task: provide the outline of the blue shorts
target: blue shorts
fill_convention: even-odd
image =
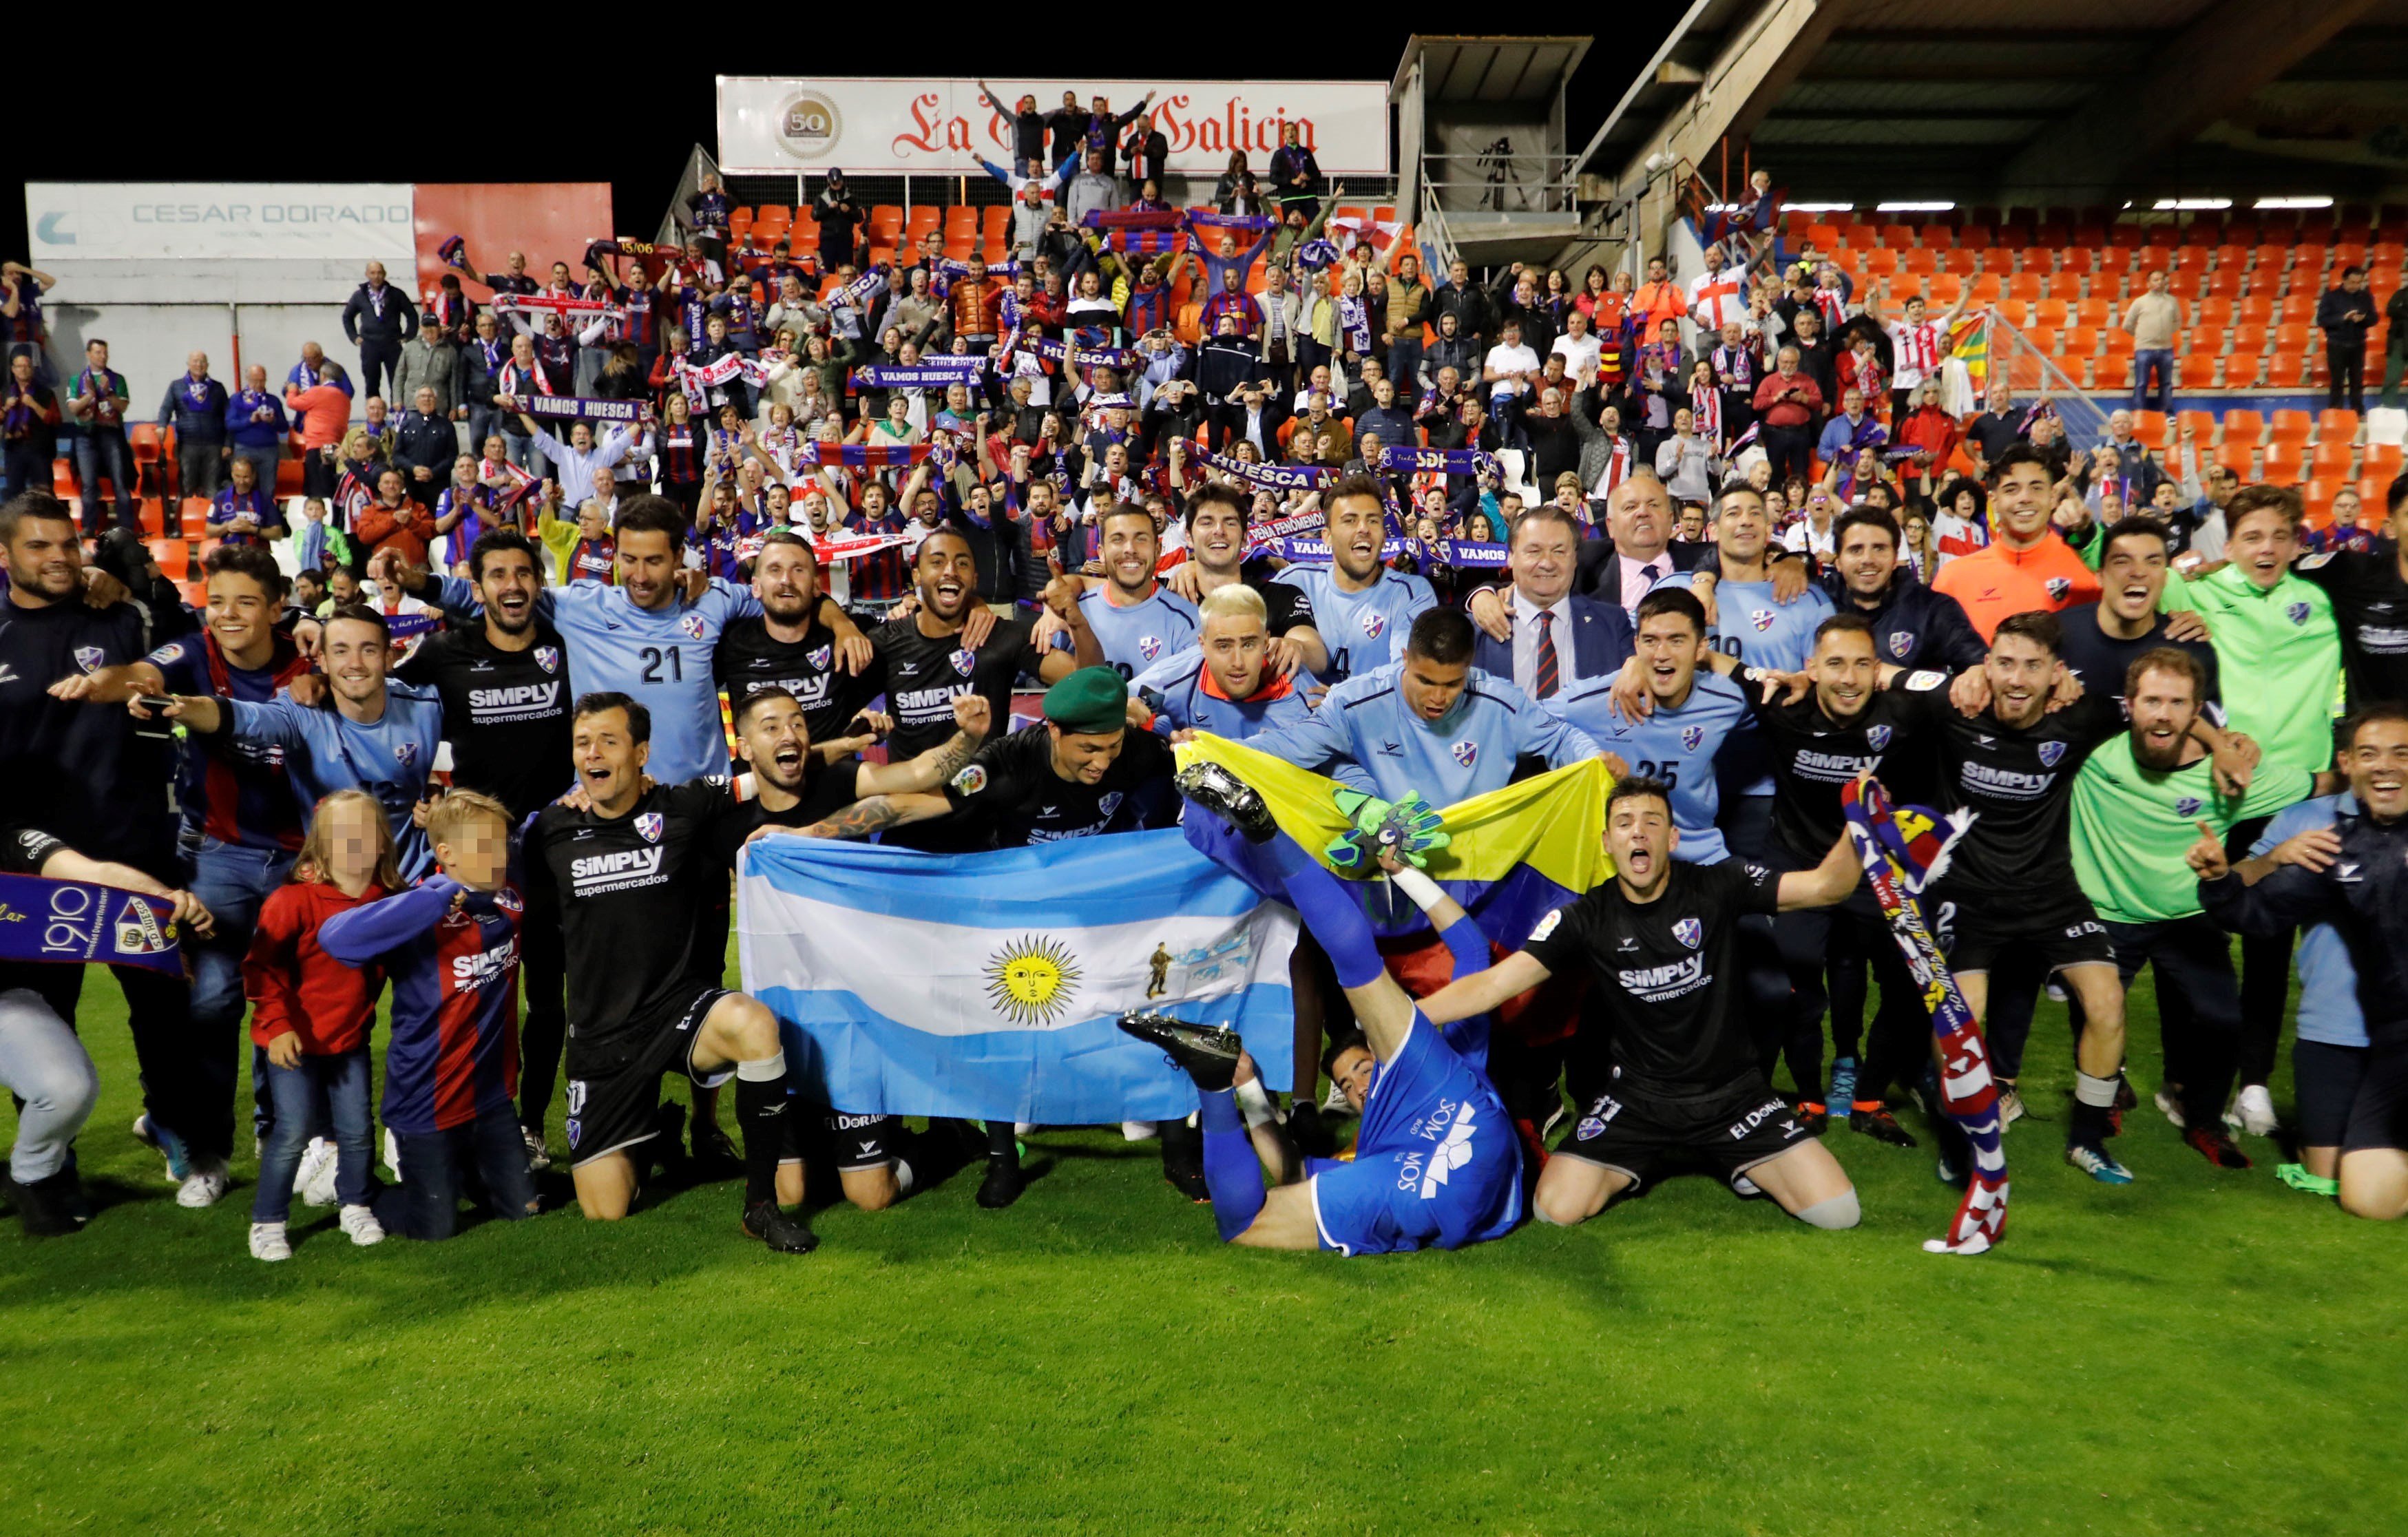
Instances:
[[[1378,1070],[1366,1105],[1355,1158],[1350,1164],[1312,1160],[1309,1187],[1322,1245],[1348,1256],[1452,1247],[1502,1236],[1522,1215],[1521,1153],[1511,1120],[1490,1083],[1446,1044],[1439,1032],[1417,1010],[1401,1051]]]

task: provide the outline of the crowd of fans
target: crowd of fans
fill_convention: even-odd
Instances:
[[[1981,814],[2031,856],[1954,915],[1978,941],[2008,1118],[2033,993],[2059,972],[2086,1018],[2071,1160],[2108,1184],[2131,1178],[2100,1140],[2122,1125],[2121,984],[2154,964],[2168,1037],[2163,1112],[2218,1167],[2248,1166],[2225,1121],[2264,1137],[2291,946],[2258,917],[2241,984],[2170,833],[2228,841],[2246,878],[2329,864],[2330,831],[2258,835],[2317,787],[2329,826],[2384,820],[2397,783],[2336,789],[2333,714],[2344,690],[2369,765],[2396,727],[2401,569],[2353,504],[2306,550],[2298,496],[2140,442],[2129,410],[2077,454],[2053,408],[1993,381],[1968,409],[1952,309],[1734,233],[1684,281],[1657,255],[1635,270],[1424,269],[1411,237],[1354,213],[1293,138],[1259,174],[1235,157],[1211,208],[1171,208],[1150,120],[1071,99],[1018,103],[1007,253],[950,256],[940,231],[884,252],[840,170],[825,175],[806,241],[738,236],[728,193],[703,178],[682,247],[606,240],[547,267],[446,242],[440,284],[411,294],[373,263],[339,317],[353,369],[312,342],[276,385],[258,364],[231,390],[196,352],[155,414],[174,443],[166,532],[207,540],[205,593],[180,593],[141,539],[130,386],[97,338],[64,374],[41,349],[43,273],[6,268],[8,611],[0,634],[0,739],[19,869],[167,895],[192,935],[189,979],[122,970],[154,1142],[193,1207],[225,1194],[246,1006],[261,1170],[251,1250],[280,1259],[292,1194],[339,1206],[353,1241],[450,1232],[463,1193],[507,1218],[533,1211],[567,1025],[569,1145],[587,1214],[624,1215],[653,1152],[680,1141],[654,1109],[662,1070],[695,1080],[694,1156],[744,1170],[747,1230],[803,1250],[800,1161],[826,1156],[865,1206],[983,1153],[986,1205],[1019,1194],[1013,1128],[908,1129],[829,1106],[824,1142],[783,1134],[786,1070],[765,1010],[718,987],[733,847],[764,825],[952,851],[1111,833],[1176,816],[1164,735],[1206,727],[1329,773],[1386,803],[1460,800],[1528,766],[1596,755],[1658,785],[1684,859],[1811,869],[1836,830],[1804,740],[1854,732],[1849,762]],[[1762,1075],[1786,1062],[1790,1114],[1911,1146],[1890,1095],[1918,1086],[1928,1032],[1885,931],[1850,908],[1817,929],[1747,931]],[[2301,948],[2300,976],[2319,1005],[2291,1178],[2372,1215],[2408,1208],[2408,1159],[2384,1020],[2358,1016],[2329,949]],[[31,1228],[67,1232],[82,1219],[70,1147],[93,1085],[73,1037],[78,971],[11,965],[0,1071],[26,1103],[9,1188]],[[1596,1052],[1500,1040],[1492,1070],[1537,1168],[1564,1099],[1590,1101],[1612,1029],[1584,1013]],[[1346,1041],[1340,988],[1299,975],[1298,1072],[1282,1123],[1306,1152],[1323,1152],[1324,1038]],[[2166,717],[2132,710],[2126,763],[2204,788],[2163,828],[2086,785],[2128,721],[2100,703],[2163,686]],[[2023,776],[1983,768],[1937,714],[1865,700],[1877,673],[1885,699],[1954,680],[1964,718],[2019,741],[2075,705]],[[387,980],[393,1013],[382,1112],[397,1183],[374,1190],[366,1037]],[[594,850],[633,826],[624,857],[674,849],[657,883],[590,888]],[[1632,731],[1727,692],[1735,707],[1643,750]],[[1207,1192],[1191,1135],[1161,1127],[1166,1174],[1191,1196]],[[57,429],[73,423],[81,523],[50,490]],[[2004,892],[2066,927],[2059,943],[1998,914]],[[1042,721],[1010,729],[1014,688],[1045,688]],[[733,1079],[742,1146],[718,1129],[716,1085]],[[278,495],[281,457],[298,452],[299,497]],[[1683,764],[1726,732],[1753,745]],[[1768,684],[1811,700],[1768,714]]]

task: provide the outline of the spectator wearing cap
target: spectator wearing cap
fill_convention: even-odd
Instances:
[[[227,393],[222,384],[209,377],[207,353],[196,351],[188,355],[186,373],[169,385],[157,416],[160,429],[173,434],[178,475],[178,497],[211,497],[222,481],[225,462],[231,456],[226,429]],[[166,533],[175,538],[180,524],[172,500],[165,517]]]
[[[359,348],[363,384],[367,395],[376,395],[389,372],[399,363],[402,345],[419,334],[419,311],[410,298],[387,281],[386,268],[381,262],[371,261],[366,266],[366,280],[346,303],[341,318],[346,337]]]
[[[444,422],[453,420],[461,400],[459,393],[459,348],[452,333],[431,312],[422,315],[418,334],[404,345],[394,371],[394,398],[415,404],[422,389],[434,389],[437,402],[435,414]]]

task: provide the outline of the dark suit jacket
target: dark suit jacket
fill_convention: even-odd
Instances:
[[[1583,680],[1612,677],[1635,652],[1633,629],[1627,614],[1616,604],[1581,596],[1577,591],[1568,598],[1573,672]],[[1512,641],[1499,642],[1483,631],[1477,632],[1473,666],[1499,679],[1513,680],[1513,649]]]
[[[1574,593],[1619,606],[1623,603],[1620,562],[1615,559],[1612,539],[1591,539],[1581,541],[1577,553],[1577,569],[1573,586]],[[1674,541],[1667,546],[1663,555],[1670,561],[1668,573],[1693,570],[1714,556],[1715,548],[1711,542]]]
[[[1247,422],[1247,410],[1242,403],[1234,401],[1214,409],[1211,417],[1214,452],[1226,452],[1232,444],[1243,437]],[[1283,401],[1267,398],[1261,409],[1261,432],[1266,461],[1276,462],[1282,457],[1277,438],[1278,429],[1291,414]]]

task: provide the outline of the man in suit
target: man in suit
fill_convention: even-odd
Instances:
[[[1276,463],[1281,459],[1278,430],[1291,413],[1268,381],[1249,381],[1240,387],[1235,400],[1217,409],[1213,416],[1214,450],[1221,453],[1232,452],[1238,440],[1253,440],[1261,452],[1262,462]]]
[[[1579,683],[1612,676],[1634,651],[1631,621],[1619,606],[1572,592],[1581,547],[1584,530],[1570,513],[1555,504],[1543,504],[1522,512],[1511,530],[1508,557],[1512,586],[1510,637],[1479,636],[1473,665],[1495,677],[1507,678],[1534,699],[1545,700]]]

